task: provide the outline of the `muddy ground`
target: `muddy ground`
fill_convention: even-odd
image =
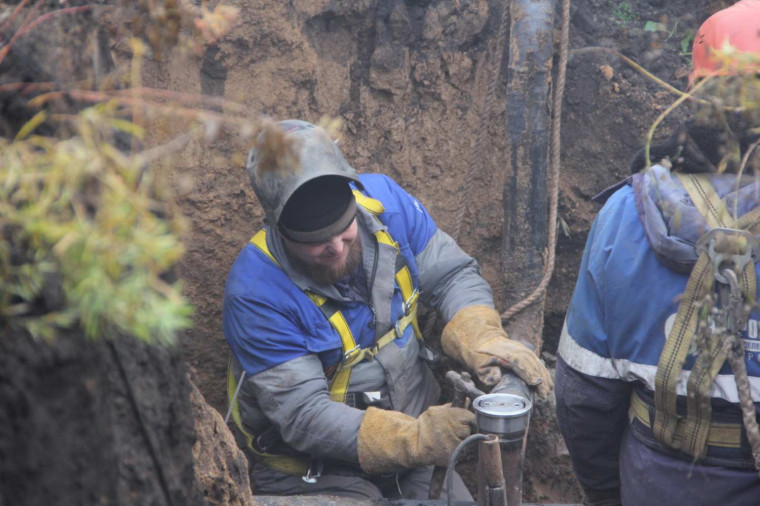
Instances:
[[[498,54],[502,70],[489,114],[481,109],[496,48],[502,0],[229,0],[241,9],[241,24],[202,55],[175,56],[145,65],[144,85],[215,96],[246,105],[257,114],[317,121],[325,115],[343,120],[342,148],[347,159],[361,173],[387,173],[420,199],[445,231],[461,230],[459,243],[479,260],[502,308],[502,287],[522,281],[518,271],[501,280],[502,197],[508,176],[505,125],[506,52]],[[18,504],[17,498],[54,498],[62,485],[73,501],[88,505],[106,501],[129,504],[137,490],[148,489],[149,503],[202,504],[190,474],[189,388],[172,380],[185,377],[184,361],[192,367],[199,388],[215,409],[224,413],[227,349],[221,329],[221,305],[226,273],[242,245],[260,228],[262,215],[243,169],[246,146],[233,129],[224,129],[212,144],[193,143],[170,161],[171,179],[181,192],[180,203],[191,224],[186,240],[188,250],[180,269],[186,293],[195,306],[194,328],[184,333],[179,349],[170,354],[117,340],[122,352],[84,342],[77,336],[52,348],[11,335],[0,349],[0,504]],[[562,121],[562,146],[557,265],[546,300],[543,337],[525,336],[543,344],[544,356],[551,365],[588,231],[598,206],[590,197],[627,175],[629,160],[643,143],[649,125],[676,98],[610,54],[584,47],[616,48],[677,88],[684,89],[690,63],[681,45],[710,13],[732,2],[720,0],[573,0],[571,10],[570,55]],[[576,502],[581,497],[553,419],[551,404],[537,406],[528,447],[525,487],[525,502]],[[487,134],[479,151],[486,158],[483,168],[469,177],[477,131],[482,122]],[[128,45],[114,40],[113,54],[118,62],[129,62]],[[164,480],[147,471],[159,461],[174,469]],[[77,59],[51,56],[46,67],[77,66]],[[140,408],[135,409],[121,367],[133,378]],[[667,119],[655,135],[661,138],[684,114],[680,112]],[[461,227],[459,193],[467,188]],[[73,468],[81,480],[63,485]],[[167,454],[152,456],[149,441]],[[79,438],[88,440],[87,447],[73,444]],[[101,468],[113,474],[104,478],[96,473]]]

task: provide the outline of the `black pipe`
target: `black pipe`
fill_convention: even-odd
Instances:
[[[556,0],[512,0],[510,6],[510,30],[507,84],[507,100],[505,116],[509,150],[503,194],[504,225],[502,251],[503,307],[509,307],[525,298],[539,283],[542,277],[544,264],[543,254],[547,245],[547,192],[546,183],[550,137],[552,64],[553,58],[553,30]],[[543,314],[542,305],[536,304],[537,310],[527,310],[520,316],[531,321],[521,338],[539,339]]]

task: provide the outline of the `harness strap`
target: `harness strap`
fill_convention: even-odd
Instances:
[[[236,399],[232,404],[232,417],[238,429],[244,438],[247,447],[254,455],[257,461],[276,471],[293,475],[305,475],[309,468],[309,462],[307,458],[266,453],[258,450],[254,435],[245,430],[240,413],[239,404]],[[236,379],[233,373],[232,360],[231,355],[228,367],[228,379],[227,383],[228,399],[233,399],[237,385]]]
[[[382,348],[396,339],[402,336],[407,327],[416,320],[417,312],[416,304],[411,312],[397,321],[393,329],[388,332],[378,339],[374,345],[368,348],[355,349],[346,354],[342,363],[338,366],[337,373],[339,374],[343,369],[352,367],[365,360],[372,360]]]
[[[353,193],[356,200],[357,204],[361,206],[374,215],[378,215],[383,213],[385,209],[383,205],[380,201],[367,196],[357,190],[353,190]]]
[[[695,206],[706,220],[709,227],[712,228],[718,227],[727,228],[731,222],[735,221],[730,215],[724,203],[716,192],[709,179],[709,177],[703,174],[688,174],[676,173],[676,176],[684,187]]]
[[[675,437],[680,419],[676,410],[676,386],[693,338],[697,330],[697,301],[702,299],[707,290],[707,285],[712,286],[713,277],[710,262],[705,254],[698,259],[689,279],[682,299],[680,303],[675,321],[666,341],[659,359],[655,379],[655,405],[656,409],[653,433],[658,440],[674,448],[680,449],[680,442],[676,442]]]
[[[348,353],[359,348],[356,343],[350,328],[344,316],[335,303],[328,299],[312,292],[307,291],[306,294],[319,308],[341,339],[342,352],[345,358]],[[339,402],[345,403],[348,385],[350,381],[350,368],[344,369],[338,368],[329,380],[329,395],[331,400]]]
[[[724,448],[739,449],[742,447],[742,424],[738,423],[713,422],[710,423],[707,440],[707,445]],[[631,402],[629,410],[629,419],[636,419],[641,422],[644,426],[651,429],[650,406],[634,391],[631,398]],[[676,432],[674,436],[676,441],[682,441],[686,437],[683,430],[683,425]]]
[[[714,332],[702,332],[700,343],[697,347],[698,355],[687,382],[687,409],[685,418],[678,414],[676,408],[677,396],[676,387],[687,356],[696,347],[692,344],[698,332],[699,322],[709,309],[703,303],[714,288],[716,267],[707,252],[702,252],[693,268],[678,309],[675,322],[666,342],[659,360],[655,381],[655,417],[653,431],[655,438],[671,447],[681,450],[698,459],[704,458],[710,434],[712,408],[710,394],[712,383],[726,359],[726,349],[722,344],[724,335]],[[760,208],[755,209],[738,220],[734,219],[728,211],[724,202],[716,193],[707,175],[681,174],[676,175],[710,228],[727,228],[731,225],[740,229],[753,229],[760,225]],[[742,293],[753,298],[756,291],[754,263],[749,261],[740,275]]]
[[[349,326],[337,304],[323,296],[309,291],[304,292],[320,310],[340,337],[343,358],[329,380],[329,395],[331,400],[345,404],[352,367],[365,360],[372,360],[382,348],[402,336],[408,326],[412,325],[416,338],[422,340],[417,318],[417,305],[419,293],[415,288],[408,265],[400,251],[398,244],[386,230],[379,230],[374,235],[379,244],[384,244],[396,248],[396,271],[395,278],[404,301],[404,316],[399,319],[391,330],[382,336],[370,348],[361,348],[357,345]],[[248,447],[254,454],[258,461],[270,468],[288,474],[304,476],[309,469],[310,462],[305,458],[271,454],[258,451],[255,444],[255,436],[244,430],[237,401],[232,406],[232,415],[238,428],[244,436]],[[358,204],[367,210],[379,221],[377,215],[382,214],[385,210],[381,202],[354,190],[354,195]],[[276,265],[280,266],[269,250],[266,241],[266,229],[262,229],[253,236],[249,242],[260,250]],[[236,384],[231,361],[228,376],[228,399],[233,400]]]

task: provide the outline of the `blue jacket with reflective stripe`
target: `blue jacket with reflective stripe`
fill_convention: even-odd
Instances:
[[[588,238],[576,286],[567,314],[560,342],[556,384],[557,416],[579,480],[590,496],[612,494],[622,485],[622,502],[627,505],[688,504],[719,504],[744,505],[756,504],[760,495],[760,480],[753,470],[709,466],[678,459],[644,446],[629,430],[628,410],[632,387],[653,390],[657,364],[689,276],[667,267],[656,255],[651,241],[656,239],[658,249],[667,241],[682,240],[674,235],[647,233],[639,194],[630,186],[624,186],[611,197],[596,217]],[[758,334],[759,312],[754,310],[743,333],[753,398],[760,401],[760,342]],[[730,369],[724,365],[713,385],[714,410],[737,410],[738,395]],[[680,381],[678,387],[679,396],[686,393],[686,382]],[[676,226],[678,217],[672,215],[668,226]],[[690,370],[694,359],[688,359],[684,369]]]
[[[653,391],[656,367],[667,336],[674,322],[680,296],[684,291],[689,275],[672,270],[659,261],[650,247],[637,211],[633,189],[627,185],[613,195],[597,216],[589,235],[574,293],[567,313],[559,353],[571,367],[593,376],[641,382]],[[760,338],[758,331],[759,311],[753,310],[743,334],[748,368],[754,392],[760,394],[760,362]],[[738,398],[730,368],[725,364],[717,377],[712,396],[736,403]],[[690,370],[694,362],[692,357],[686,361],[685,369]],[[678,394],[685,395],[685,384],[680,384]]]
[[[249,376],[307,354],[318,354],[326,367],[334,364],[340,358],[341,341],[321,311],[288,276],[285,272],[255,246],[248,243],[233,264],[226,283],[223,317],[224,332],[230,347]],[[378,217],[398,246],[409,268],[415,288],[419,286],[415,258],[425,247],[438,228],[423,206],[388,177],[377,174],[359,176],[367,195],[381,202],[386,210]],[[358,345],[363,347],[371,346],[375,336],[373,310],[368,304],[361,302],[346,302],[340,306]],[[402,294],[396,283],[391,305],[391,322],[403,316]],[[397,343],[401,347],[415,335],[410,325]],[[369,271],[367,280],[373,276]]]

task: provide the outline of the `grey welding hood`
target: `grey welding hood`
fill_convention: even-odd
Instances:
[[[295,149],[294,166],[280,168],[276,170],[260,170],[262,137],[258,138],[257,146],[251,149],[248,155],[246,170],[257,197],[265,212],[267,223],[273,227],[277,225],[286,203],[298,188],[311,180],[325,176],[338,176],[355,183],[362,188],[355,169],[349,165],[336,144],[323,129],[303,120],[285,120],[276,124],[284,132],[288,140],[295,138]]]

